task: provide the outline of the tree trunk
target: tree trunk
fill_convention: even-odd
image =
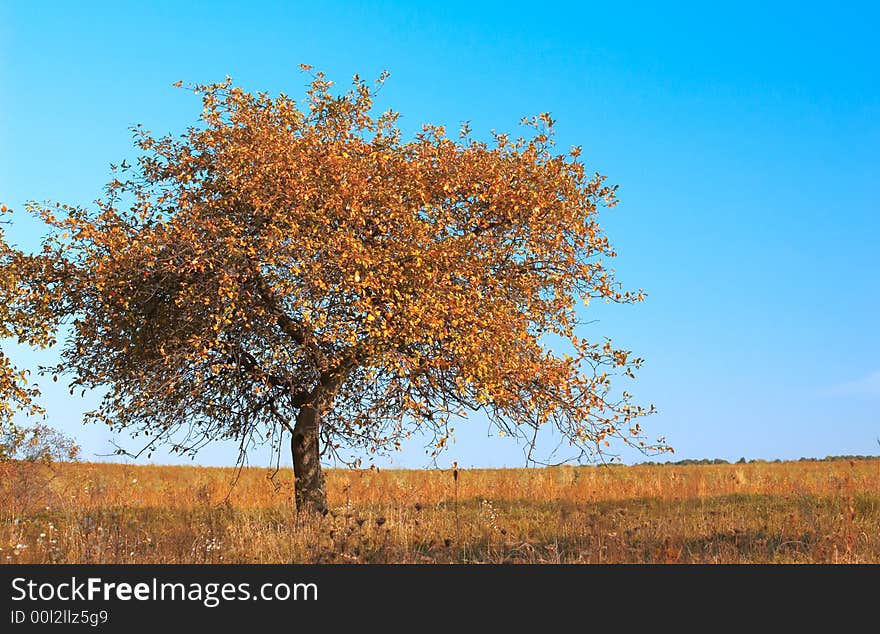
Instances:
[[[327,510],[325,485],[319,457],[319,432],[320,412],[312,405],[305,405],[299,411],[293,431],[291,443],[295,480],[295,502],[298,513],[326,514]]]

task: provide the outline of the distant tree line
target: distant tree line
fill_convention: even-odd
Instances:
[[[793,462],[796,460],[785,461],[781,459],[768,460],[762,459],[754,459],[748,460],[744,457],[742,457],[734,463],[721,458],[685,459],[673,462],[663,462],[649,461],[637,463],[636,467],[640,465],[649,466],[676,466],[699,465],[740,464]],[[823,458],[811,457],[801,457],[795,462],[821,462],[844,461],[854,461],[875,460],[880,459],[880,456],[872,455],[831,455]]]

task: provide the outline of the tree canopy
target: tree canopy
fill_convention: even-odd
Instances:
[[[348,90],[338,95],[323,74],[315,73],[303,105],[284,94],[249,93],[230,82],[191,86],[204,102],[200,123],[181,135],[157,137],[136,126],[137,162],[118,165],[105,197],[90,208],[59,205],[30,206],[52,229],[45,246],[65,293],[56,310],[73,321],[56,371],[72,374],[72,387],[104,390],[103,401],[88,417],[147,435],[149,448],[166,439],[179,451],[190,452],[215,439],[236,439],[244,452],[254,443],[293,433],[298,502],[323,506],[318,450],[346,458],[356,453],[394,447],[413,429],[433,431],[436,450],[445,446],[452,419],[479,410],[504,433],[529,437],[550,424],[576,447],[599,452],[613,436],[645,449],[662,449],[664,443],[646,444],[636,418],[650,411],[611,387],[611,376],[631,373],[642,361],[607,341],[586,341],[578,331],[583,305],[596,298],[623,303],[638,302],[644,295],[623,291],[604,262],[616,254],[598,223],[598,209],[615,205],[615,189],[582,164],[578,147],[565,154],[554,152],[553,121],[547,113],[523,121],[532,131],[522,139],[495,132],[491,144],[472,138],[466,125],[454,139],[440,126],[427,126],[407,140],[398,127],[396,112],[373,113],[373,99],[385,76],[372,86],[356,77]]]
[[[27,370],[16,367],[2,347],[5,342],[15,341],[19,344],[43,348],[48,347],[55,343],[56,305],[60,298],[59,289],[50,282],[59,276],[49,274],[54,268],[54,260],[43,255],[26,254],[8,243],[3,228],[4,219],[0,224],[0,433],[12,434],[21,432],[13,422],[16,411],[31,415],[40,414],[42,410],[36,399],[40,392],[34,383],[30,381]],[[6,216],[12,212],[4,204],[0,208],[0,216]]]

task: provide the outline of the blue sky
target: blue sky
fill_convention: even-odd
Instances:
[[[140,122],[157,133],[176,132],[195,122],[200,105],[191,94],[171,87],[173,81],[211,82],[230,74],[244,88],[301,94],[306,80],[296,65],[308,62],[342,84],[355,72],[367,78],[391,71],[378,106],[399,110],[407,131],[427,122],[456,126],[467,119],[478,136],[494,129],[517,132],[520,117],[548,110],[556,118],[559,146],[583,145],[585,162],[620,185],[621,204],[603,216],[606,229],[621,256],[613,263],[624,286],[647,289],[649,299],[639,306],[590,308],[599,322],[582,333],[589,337],[609,336],[647,360],[630,391],[661,411],[644,422],[650,434],[666,436],[679,458],[792,458],[847,453],[880,453],[880,338],[878,334],[880,214],[880,47],[876,44],[880,11],[874,4],[766,3],[635,4],[623,3],[369,3],[200,3],[154,2],[133,9],[120,3],[40,3],[0,2],[0,200],[16,209],[30,199],[86,204],[99,196],[111,163],[131,154],[129,126]],[[458,425],[457,441],[441,461],[480,466],[522,465],[522,451],[508,440],[487,437],[485,424]],[[80,426],[79,414],[92,400],[70,400],[65,390],[49,386],[45,399],[53,424],[80,439],[88,459],[110,451],[108,431]],[[419,443],[392,457],[396,466],[422,467],[429,463]],[[197,458],[206,465],[233,461],[231,448],[217,445]],[[9,232],[20,245],[34,244],[35,226],[21,220]],[[11,353],[27,366],[52,357],[15,348]],[[627,462],[641,458],[624,451]]]

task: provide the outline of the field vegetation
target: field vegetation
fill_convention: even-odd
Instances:
[[[138,466],[100,463],[8,461],[0,464],[0,558],[3,563],[288,563],[295,562],[370,563],[613,563],[880,562],[880,459],[773,462],[488,470],[448,470],[329,470],[327,474],[328,515],[316,517],[295,514],[291,471],[173,466]]]

